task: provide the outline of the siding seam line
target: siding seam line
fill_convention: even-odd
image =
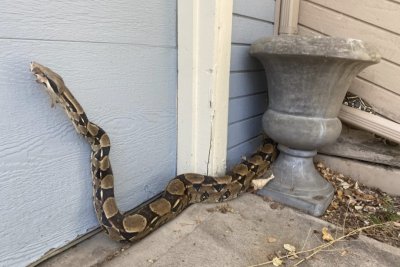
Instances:
[[[378,87],[384,90],[397,96],[400,96],[400,95],[386,88],[381,85],[375,83],[362,77],[358,76],[357,77],[357,78],[366,82],[370,84]]]
[[[238,123],[245,122],[245,121],[253,119],[257,117],[261,117],[264,113],[260,113],[260,114],[253,115],[249,117],[242,119],[232,122],[228,123],[228,127],[234,125]]]
[[[400,36],[400,33],[397,33],[393,31],[377,25],[359,18],[353,16],[331,8],[314,2],[311,0],[303,0],[303,1],[315,6],[319,7],[323,9],[329,10],[333,12],[350,18],[355,20],[369,25],[380,29],[393,34]]]
[[[232,146],[233,147],[228,147],[227,151],[228,151],[237,147],[245,143],[251,142],[251,141],[255,140],[263,135],[263,133],[262,133],[260,134],[259,134],[255,136],[245,140],[246,141],[243,141],[237,144]]]
[[[269,24],[274,25],[274,22],[272,21],[262,19],[258,18],[245,15],[237,13],[233,13],[233,16],[249,19],[249,20],[263,22]]]
[[[325,33],[318,31],[318,30],[300,23],[298,25],[302,27],[315,32],[324,36],[332,36]],[[385,61],[394,65],[398,67],[400,67],[400,63],[395,62],[385,57],[381,57],[381,60]]]
[[[231,75],[233,73],[251,73],[260,72],[264,72],[264,69],[248,69],[246,70],[232,70],[230,71]]]
[[[267,94],[266,90],[263,91],[254,93],[245,95],[238,96],[232,97],[229,98],[229,101],[238,99],[248,97],[254,96],[258,95]]]
[[[139,46],[155,48],[160,48],[177,49],[177,46],[172,46],[164,45],[166,46],[160,45],[154,45],[150,44],[140,43],[134,44],[136,43],[120,42],[108,42],[84,40],[76,40],[56,39],[50,39],[32,38],[4,37],[0,37],[0,40],[19,41],[29,41],[46,42],[50,42],[71,43],[76,43],[97,44],[103,44],[124,45]]]

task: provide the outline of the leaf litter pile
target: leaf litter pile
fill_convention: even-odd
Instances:
[[[350,231],[368,226],[380,225],[382,226],[370,227],[363,230],[363,234],[367,236],[396,247],[400,247],[400,196],[391,196],[378,189],[370,188],[361,184],[342,174],[333,171],[321,163],[317,163],[317,168],[321,175],[331,183],[335,189],[335,195],[330,205],[325,213],[321,218],[329,222],[344,228],[345,230]]]
[[[396,247],[400,247],[400,196],[391,196],[378,189],[370,188],[361,184],[342,174],[333,171],[321,163],[317,163],[316,166],[321,175],[333,185],[335,189],[335,195],[330,205],[325,213],[321,218],[324,220],[336,225],[343,230],[343,235],[339,237],[334,238],[327,227],[323,227],[321,233],[322,245],[306,250],[297,251],[296,247],[289,244],[284,244],[284,254],[280,250],[269,256],[269,261],[249,266],[247,267],[255,267],[271,265],[278,266],[285,265],[295,261],[294,266],[298,266],[310,259],[320,252],[328,251],[335,243],[349,239],[355,238],[362,233],[367,236]],[[277,239],[272,237],[268,238],[268,243],[275,243]],[[343,256],[347,254],[347,249],[341,249],[340,255]],[[319,233],[315,229],[313,233]]]

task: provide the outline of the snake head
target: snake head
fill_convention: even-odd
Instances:
[[[37,83],[42,83],[45,87],[46,88],[46,92],[50,95],[52,102],[51,106],[54,107],[55,102],[56,103],[61,103],[61,94],[62,94],[65,87],[64,82],[60,75],[59,75],[50,69],[40,64],[35,62],[31,62],[30,68],[31,72],[35,75]]]

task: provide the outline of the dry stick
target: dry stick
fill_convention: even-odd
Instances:
[[[314,248],[302,251],[296,252],[295,253],[296,255],[301,254],[302,254],[314,251],[314,250],[319,248],[327,244],[323,244],[323,245],[318,246]],[[265,265],[271,263],[273,263],[273,261],[267,261],[269,262],[265,262],[253,265],[247,266],[248,267],[256,267]],[[279,259],[283,259],[288,258],[294,255],[292,254],[283,256],[277,258]],[[338,251],[343,249],[332,249],[330,250],[320,250],[323,251]]]
[[[314,248],[302,251],[296,252],[295,251],[296,256],[298,254],[302,254],[314,251],[314,250],[323,246],[327,244],[323,244],[323,245],[318,246]],[[273,262],[272,260],[270,261],[261,263],[253,265],[247,266],[248,267],[256,267],[265,265]],[[289,254],[284,256],[278,257],[276,258],[280,259],[284,259],[289,257],[293,255],[294,254],[289,255]]]
[[[256,267],[266,265],[272,263],[273,263],[272,259],[271,261],[269,261],[253,265],[246,266],[249,267]],[[317,248],[313,248],[314,249],[304,250],[306,251],[295,252],[297,256],[297,254],[302,254],[313,251]],[[283,259],[287,258],[293,255],[284,255],[286,256],[276,257],[279,259]]]
[[[344,219],[342,227],[342,233],[344,236],[346,232],[346,228],[345,228],[347,217],[349,213],[348,214],[349,210],[350,202],[349,203],[348,201],[347,206]],[[337,238],[337,234],[339,230],[338,226],[335,231],[335,239]]]
[[[294,266],[298,266],[298,265],[306,260],[307,260],[325,248],[330,246],[339,241],[340,241],[345,238],[353,235],[364,230],[375,227],[385,225],[392,222],[390,221],[387,222],[379,224],[375,224],[367,226],[353,230],[347,234],[342,236],[339,238],[331,241],[325,244],[315,247],[315,248],[303,251],[295,252],[297,254],[302,254],[313,251],[313,253],[308,256],[295,264]],[[266,265],[274,262],[272,261],[268,261],[261,263],[257,264],[248,266],[249,267],[256,267]],[[283,259],[287,258],[292,255],[287,255],[283,256],[277,258],[279,259]]]
[[[347,207],[344,220],[342,230],[343,228],[342,232],[343,230],[343,234],[345,234],[345,227],[348,214],[349,210],[350,202],[348,202],[347,205]]]
[[[311,227],[310,227],[305,241],[302,248],[300,249],[303,250],[306,245],[307,242],[311,232]]]
[[[324,245],[320,248],[317,249],[311,254],[305,258],[296,263],[294,266],[298,266],[298,265],[306,260],[307,260],[322,250],[323,248],[328,247],[332,245],[336,242],[345,238],[353,235],[364,230],[378,226],[379,226],[389,223],[387,222],[384,223],[367,226],[360,228],[356,229],[341,237],[337,239],[331,241]]]

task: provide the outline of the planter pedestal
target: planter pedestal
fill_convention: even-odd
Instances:
[[[363,69],[368,66],[379,62],[380,56],[375,48],[359,40],[317,36],[311,37],[292,35],[283,35],[260,39],[251,46],[250,54],[259,59],[265,68],[268,84],[268,108],[263,117],[263,128],[266,134],[278,143],[280,154],[272,166],[272,171],[275,177],[260,193],[277,201],[304,211],[315,216],[322,216],[332,199],[334,190],[330,183],[320,176],[313,163],[313,158],[316,154],[317,148],[334,142],[341,133],[341,122],[337,117],[347,90],[355,76]]]

